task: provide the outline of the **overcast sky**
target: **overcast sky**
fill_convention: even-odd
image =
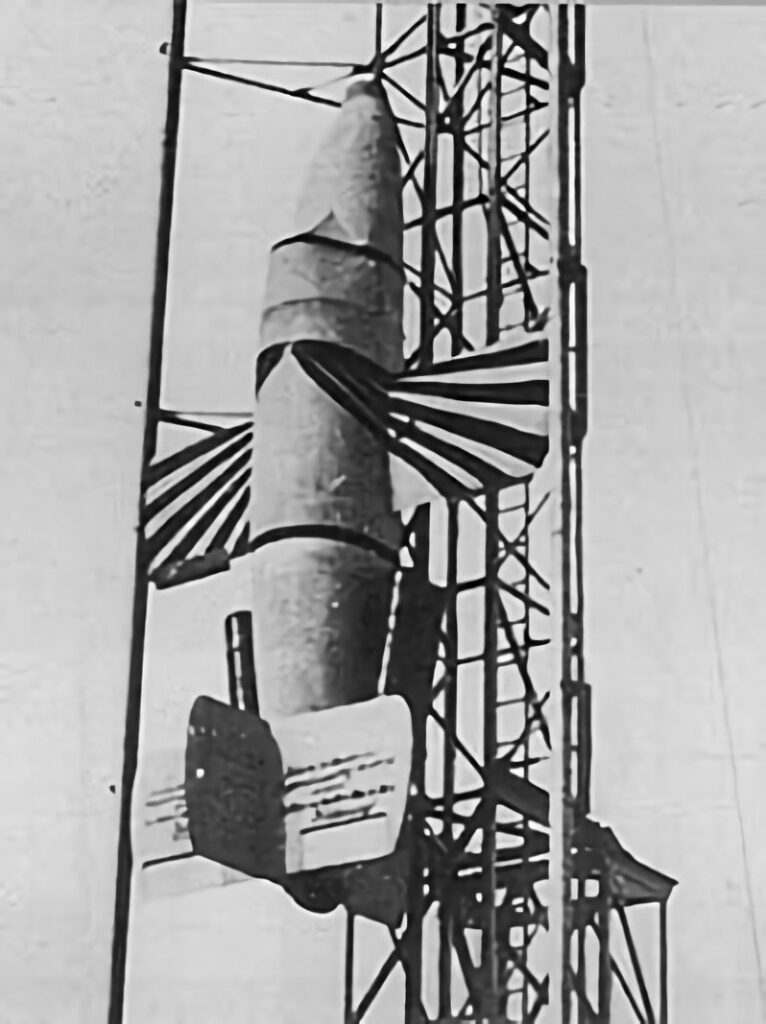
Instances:
[[[766,827],[761,792],[766,764],[766,703],[761,696],[766,582],[762,537],[766,497],[764,185],[766,181],[766,12],[756,8],[598,7],[590,11],[588,83],[585,95],[586,256],[591,277],[592,431],[587,450],[588,673],[595,692],[595,810],[638,856],[681,880],[671,904],[673,1020],[704,1023],[762,1020],[757,947],[766,948]],[[0,796],[0,1020],[21,1024],[99,1024],[105,1018],[117,803],[108,786],[119,779],[141,421],[148,328],[165,68],[156,48],[169,35],[169,5],[150,2],[15,0],[0,13],[0,142],[5,161],[0,203],[0,335],[2,342],[3,585],[0,591],[0,695],[4,702]],[[251,375],[240,370],[254,333],[266,248],[282,231],[306,154],[322,127],[301,108],[195,83],[187,90],[168,350],[169,398],[237,408],[250,404]],[[338,917],[311,919],[287,909],[280,894],[257,882],[144,907],[134,931],[130,1024],[206,1024],[215,1020],[335,1023],[341,976]],[[358,5],[239,5],[200,8],[191,39],[215,52],[289,53],[295,31],[314,54],[358,53],[370,14]],[[177,593],[171,616],[185,619],[184,630],[157,648],[148,700],[156,739],[174,735],[190,694],[224,685],[220,624],[233,599],[247,599],[245,575],[209,588],[204,601]],[[169,604],[156,601],[155,632],[170,620]]]

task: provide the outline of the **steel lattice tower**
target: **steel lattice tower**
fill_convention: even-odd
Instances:
[[[590,695],[584,661],[582,454],[588,419],[586,274],[582,263],[580,97],[585,77],[584,6],[413,7],[410,14],[377,8],[374,38],[354,69],[376,71],[383,79],[398,128],[404,170],[405,264],[413,322],[408,357],[413,366],[497,342],[510,330],[548,328],[551,336],[551,455],[539,481],[412,515],[406,545],[417,572],[436,572],[447,595],[438,663],[418,690],[406,690],[416,726],[406,923],[390,935],[390,951],[373,977],[359,981],[354,959],[369,927],[348,914],[345,949],[345,1024],[366,1020],[390,974],[400,967],[405,972],[404,1021],[608,1022],[613,978],[623,990],[635,1020],[667,1024],[666,903],[674,882],[634,860],[590,815]],[[181,79],[192,74],[293,95],[302,102],[334,103],[320,89],[290,88],[184,53],[185,1],[177,0],[169,60],[169,93],[143,472],[145,487],[164,417],[160,384]],[[121,1022],[131,866],[129,830],[141,697],[148,580],[145,549],[139,530],[116,909],[111,1023]],[[629,906],[655,902],[660,908],[660,962],[656,998],[644,975],[627,917]],[[629,970],[617,963],[614,920],[624,933]]]

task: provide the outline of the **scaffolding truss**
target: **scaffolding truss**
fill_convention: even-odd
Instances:
[[[438,662],[418,691],[404,684],[415,727],[406,918],[400,930],[389,929],[390,951],[372,977],[360,982],[354,960],[366,933],[349,912],[345,946],[345,1024],[367,1020],[389,977],[400,967],[405,974],[403,1021],[562,1022],[608,1022],[615,978],[632,1015],[647,1024],[668,1024],[666,906],[674,882],[630,857],[611,832],[590,819],[591,716],[584,656],[582,451],[588,423],[586,278],[581,251],[580,97],[585,70],[584,7],[425,5],[407,11],[378,6],[369,51],[355,64],[321,62],[343,74],[376,73],[384,85],[396,123],[403,166],[409,365],[420,365],[495,343],[514,332],[551,331],[552,438],[548,469],[537,479],[477,498],[414,511],[408,527],[406,549],[415,571],[440,583],[446,595]],[[162,408],[160,381],[181,78],[189,74],[295,97],[297,101],[337,106],[332,87],[285,84],[283,71],[269,78],[270,60],[207,59],[184,52],[185,2],[176,0],[174,36],[167,48],[170,82],[142,494],[152,485],[158,431],[164,422],[214,436],[221,426]],[[147,587],[196,578],[227,567],[228,554],[217,549],[159,575],[151,566],[155,550],[139,530],[132,667],[128,709],[110,1023],[122,1021],[130,874],[130,804],[136,767]],[[627,910],[646,903],[659,906],[659,976],[654,987],[645,977]],[[229,496],[233,507],[250,486],[246,480]],[[618,928],[624,947],[622,960],[616,952]],[[551,533],[560,538],[551,557]]]

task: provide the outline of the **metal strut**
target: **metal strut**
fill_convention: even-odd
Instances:
[[[109,1024],[122,1024],[123,1019],[133,863],[131,840],[131,817],[134,786],[137,768],[148,604],[149,578],[143,534],[139,526],[136,541],[131,643],[125,718],[116,875],[108,1020]],[[144,412],[144,432],[142,449],[139,523],[142,519],[144,477],[156,451],[161,401],[162,368],[169,276],[169,261],[173,214],[187,10],[187,0],[173,0],[173,22],[168,64],[167,97],[156,244],[154,286],[150,334],[148,379]]]

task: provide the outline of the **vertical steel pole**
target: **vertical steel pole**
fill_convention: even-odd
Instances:
[[[598,1018],[599,1024],[609,1024],[611,1007],[612,975],[610,929],[611,901],[610,871],[608,865],[604,864],[602,868],[599,884],[599,908],[598,912],[599,926],[599,964],[598,987]]]
[[[532,62],[528,52],[525,56],[525,72],[526,80],[524,84],[525,108],[524,129],[524,152],[529,154],[532,140],[531,133],[531,114],[532,92],[531,80],[532,74]],[[528,217],[524,223],[523,271],[526,275],[530,270],[532,265],[530,243],[531,245],[531,229]],[[527,158],[524,167],[524,198],[528,204],[532,204],[532,173],[531,159]],[[529,303],[525,302],[525,325],[529,322],[532,312],[528,307]]]
[[[521,1006],[522,1021],[526,1019],[530,1008],[530,983],[527,971],[529,959],[529,945],[533,931],[527,916],[532,908],[529,891],[525,889],[523,907],[524,919],[522,928],[523,948],[521,955],[522,983]],[[523,659],[524,667],[528,672],[531,634],[531,616],[529,600],[531,596],[531,577],[528,567],[524,573],[524,590],[525,602],[524,606]],[[527,782],[530,777],[531,735],[530,729],[533,704],[525,686],[523,755],[524,761],[522,776]],[[522,553],[527,567],[531,562],[530,525],[531,504],[529,483],[525,483],[523,510],[525,524],[522,545]],[[528,850],[532,832],[528,816],[524,815],[522,819],[522,835],[523,845],[522,866],[524,871],[528,871],[530,862]],[[529,135],[529,114],[527,114],[525,136]],[[528,187],[525,198],[531,199]],[[528,68],[530,62],[528,57],[526,63]],[[525,107],[529,107],[528,100]]]
[[[549,56],[553,153],[552,172],[556,210],[552,222],[552,319],[550,335],[550,421],[553,525],[552,532],[552,665],[550,719],[552,743],[550,813],[549,923],[550,935],[550,1019],[553,1024],[571,1024],[572,984],[570,965],[570,949],[572,929],[572,838],[573,834],[572,755],[571,561],[572,501],[570,477],[571,428],[569,386],[569,295],[565,280],[569,229],[569,164],[568,103],[565,81],[568,62],[568,13],[566,5],[552,4]]]
[[[571,184],[571,208],[568,212],[571,227],[568,248],[567,288],[573,290],[576,306],[575,322],[571,325],[575,359],[576,415],[573,460],[575,498],[574,503],[574,553],[576,586],[576,631],[575,638],[576,681],[578,685],[577,708],[577,759],[576,814],[585,816],[590,813],[591,725],[590,692],[587,687],[585,669],[585,597],[583,543],[583,480],[582,447],[586,426],[587,408],[586,379],[587,327],[581,306],[584,299],[582,284],[581,122],[579,93],[584,76],[584,36],[585,10],[582,4],[574,7],[570,36],[575,47],[571,57],[571,66],[567,68],[567,88],[569,180]]]
[[[489,100],[490,104],[487,159],[487,264],[486,345],[498,343],[502,300],[501,263],[501,220],[502,34],[497,8],[492,9],[492,37]],[[498,639],[499,498],[494,491],[486,496],[484,634],[484,766],[490,774],[497,757]],[[483,1016],[492,1021],[498,1016],[500,1003],[496,900],[496,803],[493,792],[488,788],[485,794],[485,822],[482,847],[482,905],[487,916],[482,934],[482,957],[484,1000]]]
[[[452,119],[452,270],[454,277],[454,328],[451,354],[458,355],[463,329],[463,243],[464,155],[463,92],[453,102]],[[457,612],[459,509],[457,503],[449,502],[447,510],[447,597],[445,629],[447,643],[446,664],[448,683],[445,694],[445,720],[447,736],[451,736],[457,728],[458,708],[458,678],[459,628]],[[454,923],[451,878],[445,885],[440,905],[439,940],[439,1017],[445,1019],[452,1015],[452,954]],[[454,833],[453,822],[455,787],[455,747],[447,740],[444,747],[443,795],[444,799],[444,839],[450,849]],[[457,38],[455,45],[454,81],[456,85],[461,81],[465,64],[463,39]],[[455,31],[458,38],[466,25],[465,4],[455,6]]]
[[[131,816],[133,792],[137,768],[149,582],[145,560],[142,528],[139,524],[136,545],[131,647],[125,718],[113,929],[110,993],[108,1024],[121,1024],[123,1017],[133,862],[131,843]],[[169,53],[166,109],[156,245],[154,288],[150,334],[148,378],[145,404],[141,472],[140,522],[143,518],[143,476],[155,454],[162,379],[162,366],[168,287],[168,273],[173,211],[187,6],[186,0],[174,0],[172,32]]]
[[[452,106],[453,130],[453,196],[452,245],[453,263],[452,267],[455,283],[454,301],[455,305],[452,355],[460,353],[463,330],[463,208],[465,197],[465,144],[464,103],[465,89],[461,89]],[[455,8],[455,30],[457,38],[455,44],[455,61],[454,82],[456,86],[462,79],[465,68],[465,44],[460,36],[466,25],[466,4],[457,4]]]
[[[439,51],[439,6],[429,4],[427,14],[425,105],[425,122],[421,266],[421,293],[419,362],[421,366],[429,365],[433,359],[435,312],[434,292],[436,259],[437,202],[436,197],[438,158],[439,107],[438,73]]]
[[[659,911],[660,951],[660,987],[659,1024],[668,1024],[669,1018],[668,977],[668,949],[667,900],[663,900],[660,904]]]
[[[375,51],[376,63],[380,60],[382,49],[383,20],[384,12],[382,3],[376,3],[375,8]]]
[[[354,1024],[354,1003],[353,999],[354,987],[354,956],[355,920],[352,911],[347,911],[346,918],[345,951],[344,990],[344,1024]]]
[[[586,933],[587,920],[585,913],[586,885],[585,879],[581,875],[576,879],[577,908],[578,912],[574,926],[577,938],[577,974],[579,984],[582,990],[587,992],[587,982]],[[589,1024],[589,1012],[583,1000],[579,999],[576,1002],[578,1024]]]

